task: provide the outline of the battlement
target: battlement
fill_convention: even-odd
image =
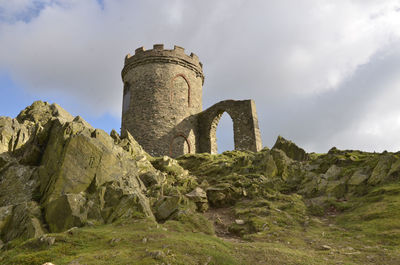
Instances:
[[[135,50],[135,53],[132,57],[130,54],[126,55],[125,60],[125,65],[122,71],[122,76],[124,76],[126,72],[135,67],[141,65],[149,63],[170,63],[177,64],[190,69],[197,73],[195,74],[203,79],[204,82],[204,75],[202,69],[202,64],[196,54],[192,53],[189,55],[186,54],[184,48],[176,45],[175,44],[174,49],[164,49],[164,44],[154,44],[152,49],[146,51],[144,47],[140,47]]]

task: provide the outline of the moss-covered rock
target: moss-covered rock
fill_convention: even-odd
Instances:
[[[179,220],[177,219],[183,218],[182,216],[190,215],[194,213],[196,207],[195,203],[184,196],[178,195],[171,196],[163,196],[155,203],[153,207],[155,216],[157,220],[162,222],[168,219]]]
[[[194,190],[189,193],[188,192],[185,196],[189,198],[191,200],[196,203],[197,209],[197,210],[201,212],[205,212],[208,208],[208,205],[207,194],[202,188],[198,187],[197,186]]]
[[[14,239],[19,238],[27,239],[33,237],[38,237],[45,233],[46,231],[43,226],[42,214],[38,204],[36,202],[30,201],[31,202],[26,202],[16,205],[11,208],[3,208],[3,217],[1,217],[2,213],[0,213],[0,228],[3,226],[0,232],[1,232],[1,239],[7,242]],[[3,219],[3,225],[1,223],[1,219]]]
[[[161,198],[154,204],[155,215],[158,220],[164,220],[168,219],[171,215],[178,211],[180,203],[181,203],[182,199],[180,196],[165,196]]]
[[[5,233],[4,230],[5,225],[8,223],[12,215],[12,211],[13,207],[12,205],[10,205],[6,206],[0,207],[0,238],[1,240],[1,235]]]
[[[71,121],[75,118],[56,103],[50,104],[48,102],[36,101],[30,106],[29,106],[20,112],[16,119],[20,123],[26,123],[31,122],[36,124],[41,123],[39,124],[44,124],[48,123],[51,119],[58,119],[63,123],[69,121]]]
[[[388,154],[384,154],[379,157],[379,160],[377,164],[374,168],[369,179],[368,180],[368,184],[373,185],[379,184],[380,182],[384,181],[391,167],[393,160],[394,162],[394,158],[392,155]]]
[[[46,221],[49,225],[50,231],[57,232],[64,231],[72,227],[81,227],[86,223],[87,219],[87,207],[85,207],[86,202],[86,198],[81,194],[67,194],[53,200],[46,205],[45,212],[45,217]]]
[[[348,185],[352,186],[356,186],[360,185],[365,182],[369,177],[368,173],[365,172],[367,171],[363,168],[356,170],[350,178],[348,182]]]
[[[0,206],[14,205],[18,204],[32,200],[33,195],[38,187],[38,182],[37,169],[20,165],[15,161],[6,166],[0,170],[1,179],[0,184]]]
[[[214,207],[224,207],[234,205],[240,197],[244,196],[242,188],[236,187],[228,183],[220,183],[220,184],[210,187],[206,190],[208,200],[210,204]]]
[[[274,143],[273,149],[279,149],[285,152],[287,156],[295,160],[300,161],[304,161],[308,159],[308,154],[301,148],[292,142],[280,136],[278,136],[278,137],[275,144]]]

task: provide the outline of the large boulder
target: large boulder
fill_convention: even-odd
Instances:
[[[351,187],[355,186],[355,187],[364,183],[368,180],[369,176],[367,169],[363,168],[356,170],[352,175],[348,181],[348,185]]]
[[[186,198],[187,197],[191,200],[196,203],[197,209],[197,210],[201,212],[205,212],[208,208],[208,201],[206,192],[200,187],[196,187],[194,190],[186,194]]]
[[[164,174],[162,179],[159,178],[153,181],[156,185],[154,186],[162,185],[162,195],[175,195],[177,191],[180,194],[184,194],[194,189],[198,185],[197,181],[195,177],[189,174],[189,171],[184,169],[178,162],[179,161],[166,156],[158,158],[154,158],[150,161],[156,169],[160,170]]]
[[[308,159],[308,155],[303,149],[299,147],[294,143],[288,140],[279,135],[274,146],[273,145],[273,149],[279,149],[285,152],[287,156],[291,158],[292,159],[299,161],[304,161]]]
[[[241,188],[233,186],[232,184],[228,183],[221,183],[214,186],[207,188],[206,192],[207,194],[207,198],[211,206],[216,207],[214,208],[226,207],[234,205],[238,200],[240,198],[243,196],[243,191]]]
[[[36,101],[31,105],[20,112],[16,119],[19,123],[23,124],[27,123],[40,124],[44,124],[48,123],[51,119],[57,119],[63,123],[74,120],[74,117],[56,103],[50,104],[48,102]]]
[[[392,162],[394,162],[394,157],[390,154],[382,154],[379,158],[378,162],[374,168],[368,180],[368,184],[373,185],[379,184],[380,183],[385,180],[388,173],[391,168]]]
[[[32,198],[35,194],[34,193],[38,186],[37,168],[24,166],[19,164],[13,159],[9,164],[0,169],[0,207],[10,205],[14,205],[18,204],[32,200]]]
[[[45,214],[45,218],[49,226],[50,231],[54,232],[58,232],[66,230],[72,227],[80,227],[84,225],[87,221],[87,217],[88,207],[85,207],[86,203],[86,198],[81,194],[67,194],[60,197],[49,202],[46,208]]]
[[[64,124],[57,123],[53,126],[50,139],[42,160],[42,164],[39,169],[41,200],[45,207],[46,220],[51,223],[55,212],[59,212],[59,207],[70,209],[63,213],[70,215],[64,219],[63,225],[55,226],[57,230],[64,230],[74,226],[84,225],[87,218],[85,211],[92,211],[92,216],[98,221],[104,222],[115,221],[114,211],[118,210],[117,217],[127,216],[120,212],[124,209],[120,204],[133,207],[135,212],[141,212],[143,216],[152,217],[149,200],[145,195],[146,188],[140,178],[140,174],[158,174],[150,162],[144,163],[145,157],[140,150],[131,150],[127,151],[122,147],[115,144],[112,137],[101,130],[88,128],[82,121],[75,121]],[[75,208],[84,210],[75,215]],[[77,195],[82,193],[83,197],[78,200]],[[74,201],[80,203],[74,206]],[[125,212],[130,209],[126,207]],[[75,221],[66,221],[70,219]]]
[[[182,200],[181,196],[164,196],[157,201],[154,206],[156,218],[161,221],[168,219],[168,218],[179,210],[179,207]]]
[[[1,239],[6,242],[14,239],[19,238],[27,239],[33,237],[38,237],[44,234],[46,231],[43,225],[42,214],[39,205],[35,202],[31,201],[29,202],[25,202],[17,205],[5,207],[0,207],[0,219]]]

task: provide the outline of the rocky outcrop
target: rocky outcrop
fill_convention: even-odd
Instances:
[[[82,226],[88,223],[107,223],[126,218],[154,218],[151,206],[151,198],[147,194],[146,184],[161,183],[166,174],[156,170],[148,160],[148,156],[129,134],[122,140],[114,130],[110,135],[103,131],[92,127],[79,116],[74,118],[58,105],[37,101],[20,113],[16,119],[0,116],[0,230],[1,240],[5,242],[21,237],[25,238],[36,237],[48,232],[58,232],[77,226]]]
[[[335,147],[325,154],[308,154],[302,149],[296,146],[291,142],[279,137],[273,149],[265,148],[259,152],[247,152],[237,151],[225,152],[218,156],[207,154],[186,155],[178,158],[179,164],[188,170],[190,174],[195,175],[204,182],[209,183],[205,189],[210,207],[215,208],[237,207],[243,203],[247,206],[257,200],[276,200],[276,195],[271,196],[271,194],[278,194],[284,202],[296,200],[299,207],[309,207],[309,211],[323,214],[325,210],[331,209],[333,202],[348,201],[351,197],[363,196],[379,185],[398,182],[400,175],[400,154],[385,152],[381,154],[364,152],[353,150],[339,150]],[[258,209],[252,209],[243,209],[249,216],[259,216]],[[235,228],[242,229],[247,226],[240,225]],[[247,227],[247,232],[254,231],[251,227]],[[296,199],[292,195],[300,196],[301,200]],[[237,219],[245,218],[239,213]],[[264,217],[259,217],[265,222]]]
[[[273,149],[265,148],[258,152],[242,151],[232,151],[217,155],[207,154],[188,154],[175,160],[169,157],[150,157],[127,131],[122,138],[114,129],[110,134],[94,128],[79,116],[73,117],[58,105],[37,101],[21,112],[16,118],[0,117],[0,246],[16,238],[43,238],[50,232],[60,232],[75,227],[110,223],[142,218],[146,218],[153,222],[165,222],[172,219],[178,222],[207,225],[200,213],[219,208],[230,209],[233,220],[241,220],[226,226],[228,231],[241,235],[269,230],[281,230],[284,225],[303,225],[307,213],[320,214],[339,201],[346,201],[353,196],[361,196],[377,186],[398,181],[400,177],[400,154],[386,152],[379,154],[333,148],[326,154],[307,153],[290,141],[279,136]]]

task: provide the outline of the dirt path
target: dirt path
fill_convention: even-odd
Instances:
[[[216,235],[222,239],[232,242],[241,243],[247,242],[245,241],[244,241],[239,237],[229,231],[229,226],[235,222],[234,212],[232,207],[228,208],[212,208],[203,214],[213,223],[215,230]]]

